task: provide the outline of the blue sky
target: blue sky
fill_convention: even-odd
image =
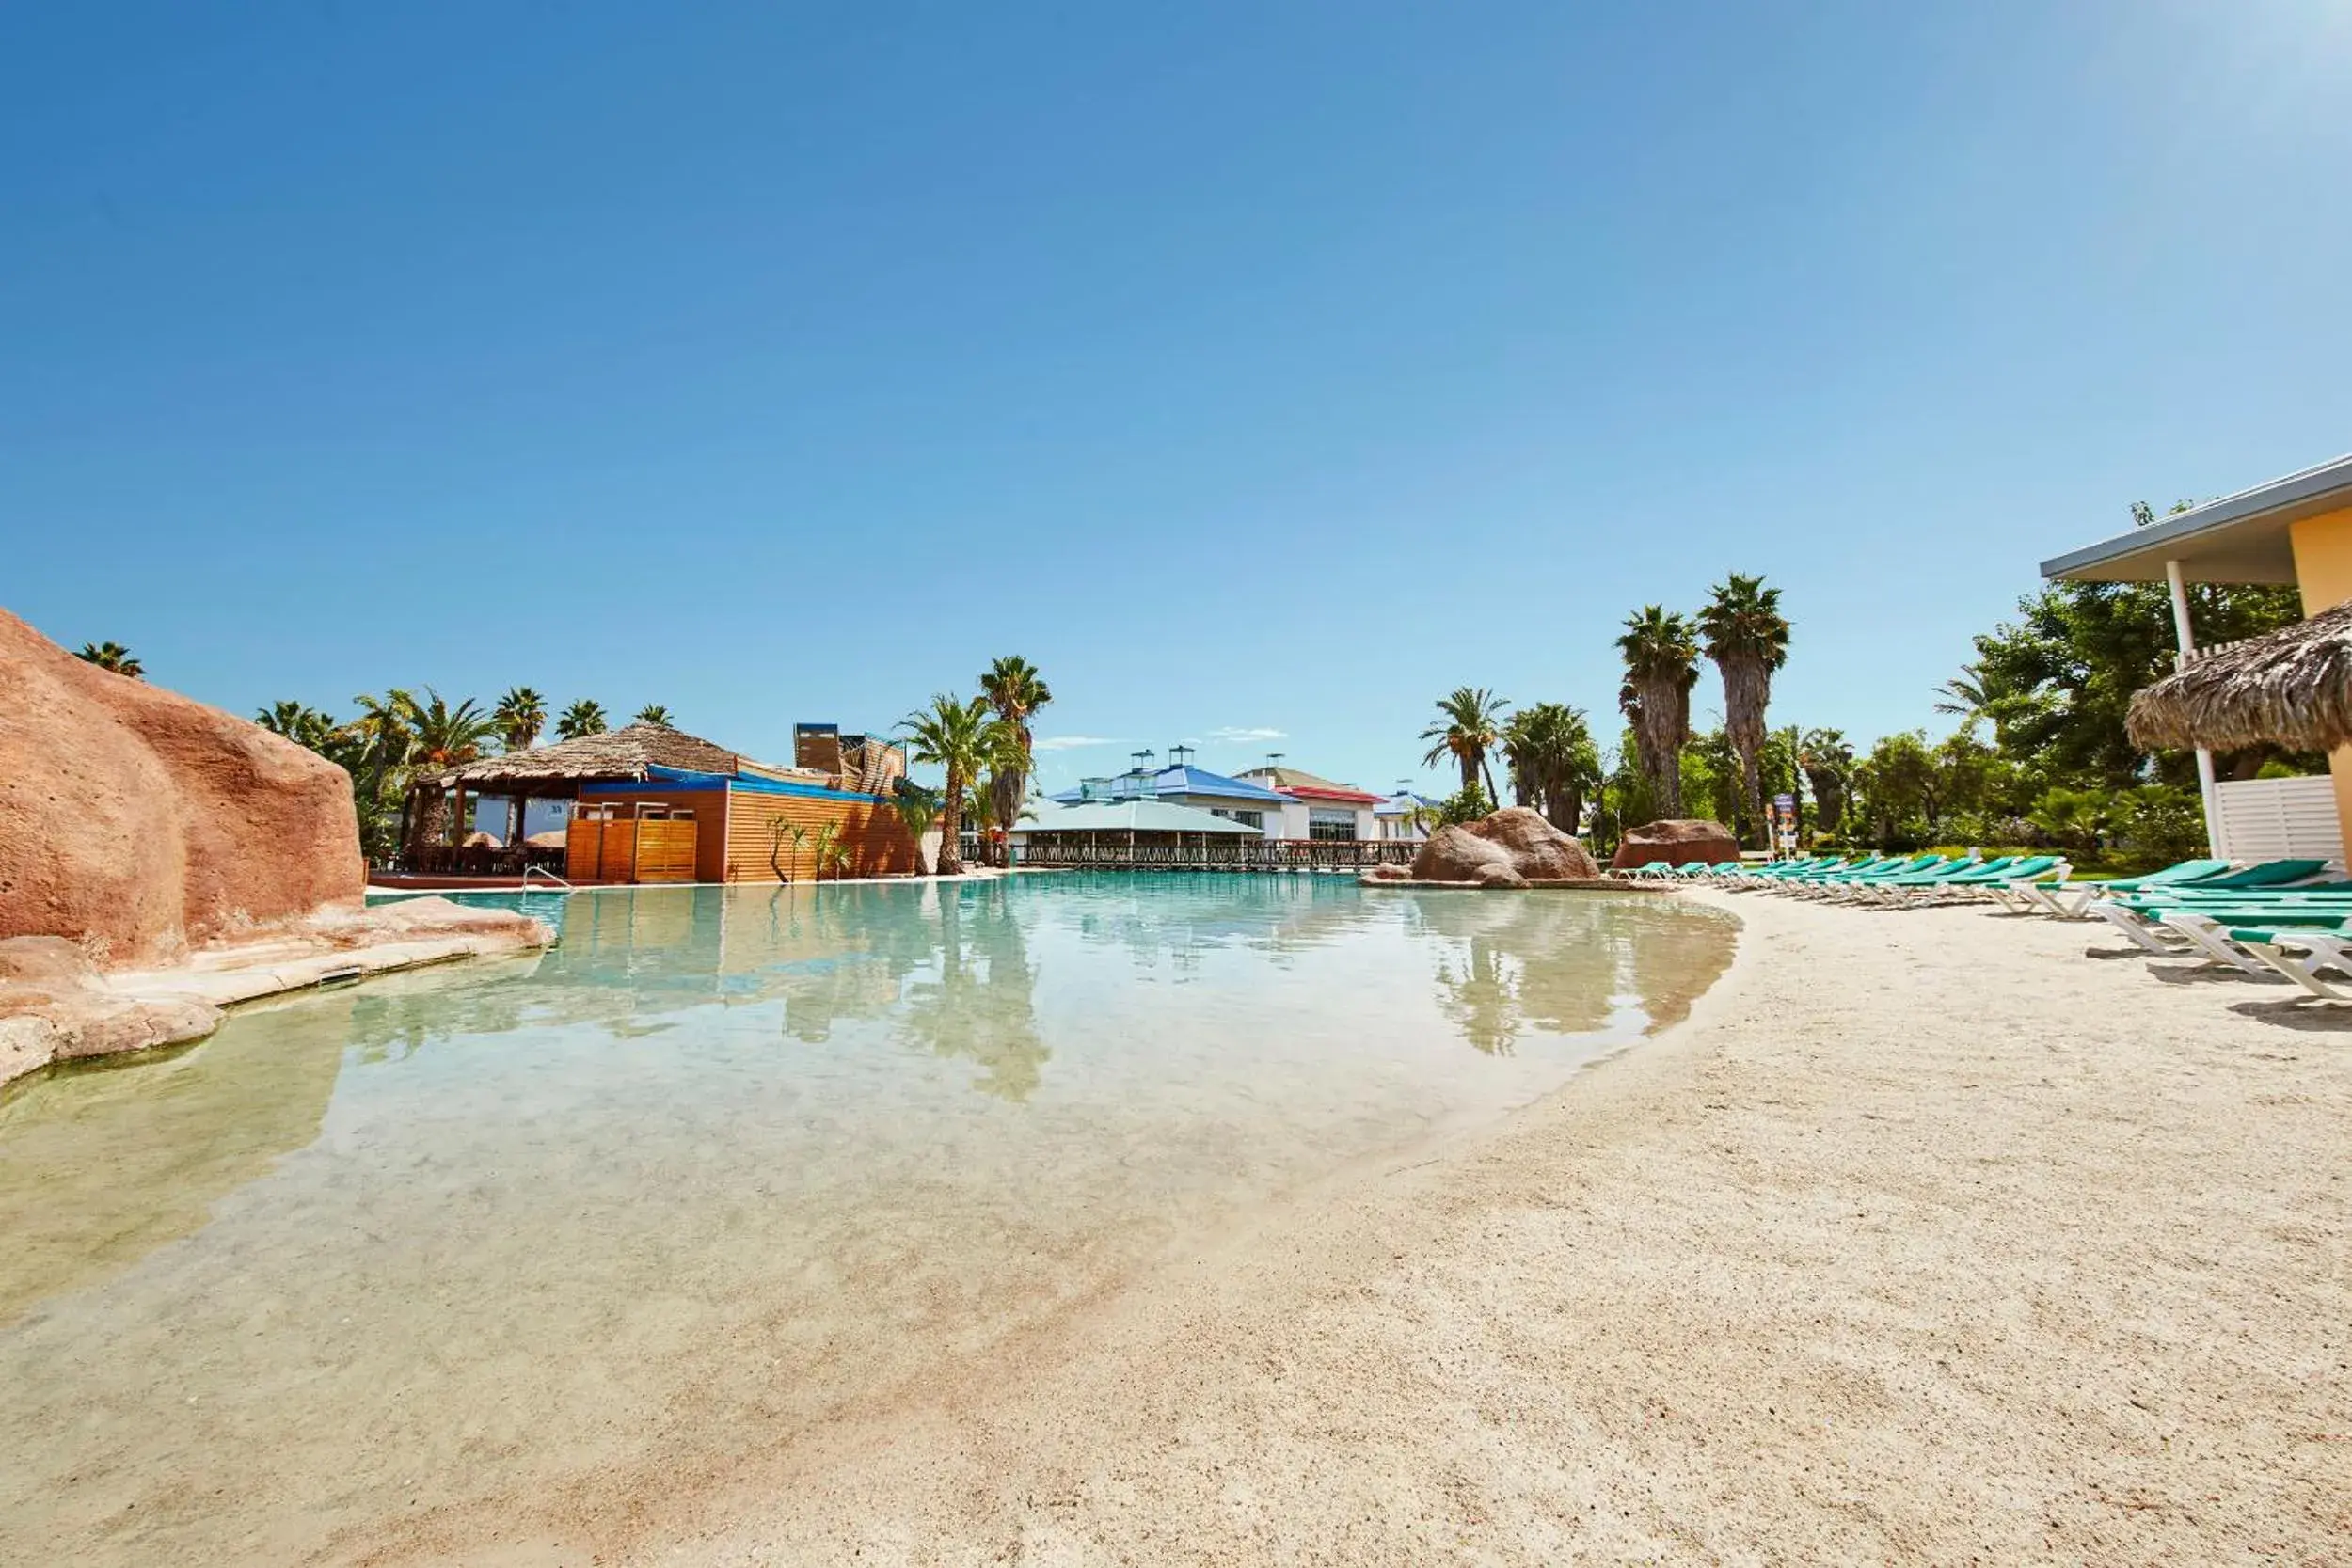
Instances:
[[[352,692],[402,684],[488,698],[514,682],[625,711],[659,700],[693,732],[780,757],[796,719],[881,727],[1008,651],[1034,658],[1058,695],[1040,724],[1049,785],[1187,737],[1228,770],[1279,748],[1296,765],[1375,787],[1413,775],[1431,699],[1461,682],[1609,711],[1617,622],[1645,601],[1689,608],[1728,569],[1768,573],[1797,627],[1773,718],[1867,736],[1934,721],[1929,696],[2054,553],[2127,526],[2127,503],[2222,493],[2352,449],[2351,11],[2332,3],[1597,7],[13,7],[1,24],[0,602],[60,641],[124,641],[162,683],[242,712],[281,696],[347,712]]]

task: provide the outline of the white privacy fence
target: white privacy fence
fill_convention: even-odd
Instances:
[[[2319,858],[2341,863],[2345,853],[2332,781],[2328,775],[2219,783],[2216,788],[2216,821],[2211,824],[2216,855],[2245,863],[2289,858]]]

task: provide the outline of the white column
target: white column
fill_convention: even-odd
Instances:
[[[2202,806],[2208,831],[2209,852],[2217,856],[2226,856],[2228,852],[2221,841],[2222,837],[2213,758],[2209,750],[2200,747],[2195,751]],[[2195,654],[2195,645],[2184,577],[2177,560],[2167,559],[2166,567],[2178,648],[2184,657]]]

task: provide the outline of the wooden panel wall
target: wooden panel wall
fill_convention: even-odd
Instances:
[[[575,882],[599,879],[604,823],[575,816],[568,823],[566,837],[566,878]]]
[[[775,881],[779,865],[799,882],[816,879],[815,830],[826,821],[835,823],[851,855],[841,875],[859,877],[910,874],[919,867],[914,845],[896,809],[886,801],[782,795],[736,790],[729,793],[726,823],[725,880]],[[779,823],[800,823],[811,831],[799,847],[797,862],[791,838],[777,834]]]
[[[691,812],[696,828],[691,874],[686,880],[712,882],[725,879],[725,818],[727,793],[722,790],[665,790],[650,786],[622,794],[599,794],[581,798],[582,807],[613,807],[617,812],[633,815],[641,802],[663,805],[675,812]],[[636,876],[633,867],[628,875],[602,879],[609,880],[652,879]]]
[[[644,883],[694,881],[698,823],[691,819],[676,820],[643,820],[635,823],[635,880]],[[615,823],[609,826],[608,842],[632,824]]]

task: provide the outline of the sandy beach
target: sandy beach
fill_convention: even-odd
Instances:
[[[981,1365],[955,1368],[902,1403],[790,1444],[746,1475],[632,1484],[499,1529],[506,1560],[692,1563],[1849,1561],[2331,1562],[2352,1556],[2352,1276],[2345,1247],[2352,1165],[2352,1017],[2296,1007],[2280,988],[2117,956],[2097,929],[1957,910],[1877,913],[1706,894],[1746,918],[1740,959],[1687,1022],[1442,1158],[1310,1193],[1216,1251],[1182,1261]]]

